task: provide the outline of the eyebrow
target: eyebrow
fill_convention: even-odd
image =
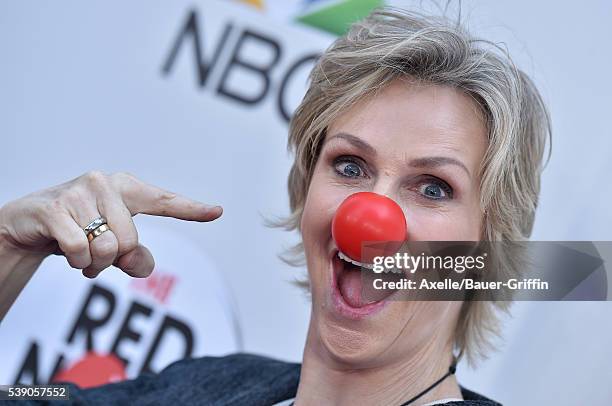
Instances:
[[[451,165],[457,166],[461,168],[471,177],[471,173],[464,163],[452,157],[440,156],[433,156],[431,157],[427,157],[415,158],[408,161],[408,165],[416,168],[429,169],[440,167],[440,166]],[[326,142],[338,138],[343,139],[350,143],[354,146],[364,151],[373,156],[376,156],[376,149],[365,141],[351,134],[340,132],[326,139]]]
[[[454,158],[441,156],[435,156],[433,157],[426,157],[413,159],[409,161],[409,165],[418,168],[434,168],[446,165],[453,165],[457,166],[461,168],[471,177],[471,174],[467,167],[460,161]]]
[[[338,138],[346,140],[354,146],[364,151],[370,155],[376,156],[376,149],[368,143],[357,137],[351,134],[340,132],[328,138],[325,142]]]

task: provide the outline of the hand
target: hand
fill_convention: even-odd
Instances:
[[[55,252],[66,257],[71,267],[82,270],[84,276],[94,278],[105,268],[114,265],[133,277],[147,277],[154,269],[154,260],[149,250],[138,243],[138,234],[132,218],[139,213],[158,216],[172,217],[183,220],[204,222],[214,220],[222,215],[221,206],[210,206],[147,184],[126,173],[107,175],[95,170],[63,184],[34,193],[0,207],[0,238],[4,238],[11,249],[29,255],[45,257]],[[83,228],[100,216],[107,218],[109,229],[89,243]]]

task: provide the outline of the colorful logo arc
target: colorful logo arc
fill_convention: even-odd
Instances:
[[[300,2],[300,10],[294,18],[294,21],[319,29],[338,36],[344,34],[352,23],[366,17],[373,9],[385,5],[383,0],[305,0]],[[263,11],[265,10],[264,0],[240,0],[240,2],[247,4]]]

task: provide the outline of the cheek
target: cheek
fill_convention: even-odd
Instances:
[[[458,208],[441,211],[419,208],[408,212],[407,219],[409,239],[413,240],[428,241],[454,240],[457,241],[472,241],[480,239],[480,232],[481,216],[478,210],[463,208]]]
[[[322,248],[326,248],[331,238],[331,222],[337,208],[343,198],[342,194],[336,190],[315,170],[308,190],[301,222],[302,237],[307,256],[313,252],[317,247]]]

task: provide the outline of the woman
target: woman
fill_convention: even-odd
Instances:
[[[382,300],[365,305],[355,295],[356,278],[348,276],[350,267],[340,258],[331,233],[332,218],[341,202],[356,192],[367,191],[391,197],[404,211],[410,241],[458,240],[463,241],[493,240],[514,241],[528,239],[534,220],[544,148],[550,129],[547,111],[531,81],[493,44],[474,38],[452,21],[386,8],[355,24],[324,53],[311,73],[309,89],[290,123],[289,146],[296,155],[288,182],[292,214],[283,225],[301,232],[302,242],[295,251],[305,253],[313,309],[301,366],[247,354],[179,361],[157,375],[144,375],[134,380],[88,390],[72,389],[73,399],[95,403],[186,403],[221,404],[372,405],[491,405],[498,404],[460,387],[454,375],[454,364],[463,353],[473,362],[487,353],[490,335],[497,332],[495,312],[506,302],[419,302]],[[151,253],[138,242],[138,234],[131,217],[139,213],[203,222],[217,219],[223,211],[146,184],[130,175],[92,172],[64,184],[13,201],[0,209],[0,311],[3,316],[43,259],[55,251],[65,255],[70,265],[92,279],[112,263],[133,277],[147,277],[154,267]]]

